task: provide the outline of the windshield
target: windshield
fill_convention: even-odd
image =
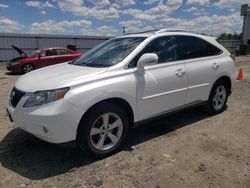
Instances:
[[[70,63],[77,65],[89,66],[102,67],[107,67],[115,65],[120,62],[128,56],[145,38],[143,37],[127,37],[125,38],[117,38],[109,40],[99,45],[86,53],[79,58],[72,62]]]
[[[25,56],[30,57],[34,56],[41,52],[40,50],[39,50],[36,50],[32,51],[26,54],[28,55]]]

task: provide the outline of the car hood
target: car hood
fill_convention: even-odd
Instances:
[[[24,51],[17,47],[13,45],[11,47],[15,49],[20,55],[21,56],[26,56],[26,53]]]
[[[41,90],[47,90],[65,87],[69,86],[69,87],[75,84],[83,83],[84,81],[93,79],[98,75],[106,71],[108,69],[106,68],[101,68],[81,66],[74,65],[66,63],[62,63],[57,65],[51,66],[33,71],[29,73],[22,76],[16,81],[15,86],[18,89],[27,92],[33,92]]]
[[[14,63],[19,60],[24,59],[27,57],[21,56],[19,57],[14,58],[9,61],[10,63]]]

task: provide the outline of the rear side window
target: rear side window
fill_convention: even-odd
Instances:
[[[54,56],[61,55],[65,55],[71,53],[67,50],[61,49],[54,49],[46,51],[46,56]]]
[[[57,49],[57,55],[65,55],[71,53],[69,51],[62,49]]]
[[[222,51],[213,45],[209,43],[202,39],[196,37],[188,36],[178,36],[181,48],[181,59],[189,59],[206,57],[210,56],[219,55]]]
[[[157,54],[159,59],[158,63],[165,63],[179,60],[178,45],[176,44],[178,44],[175,36],[168,36],[164,37],[161,37],[154,40],[147,45],[132,61],[129,65],[129,67],[134,67],[136,66],[139,59],[143,54],[148,53],[153,53]]]

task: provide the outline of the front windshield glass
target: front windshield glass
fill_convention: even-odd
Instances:
[[[41,52],[40,50],[39,50],[36,50],[32,51],[26,54],[28,55],[25,56],[30,57],[34,56]]]
[[[79,65],[87,66],[102,67],[107,67],[112,66],[120,62],[128,56],[145,38],[143,37],[127,37],[125,38],[117,38],[109,40],[99,45],[86,53],[79,58],[72,62],[72,64]]]

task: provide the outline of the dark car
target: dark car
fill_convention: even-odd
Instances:
[[[11,60],[10,61],[6,66],[7,70],[11,71],[15,73],[27,73],[35,69],[36,69],[56,64],[65,62],[70,61],[79,57],[82,55],[81,53],[71,50],[67,48],[58,47],[39,49],[26,54],[24,51],[17,47],[13,45],[12,46],[20,55],[20,57],[15,58]]]

